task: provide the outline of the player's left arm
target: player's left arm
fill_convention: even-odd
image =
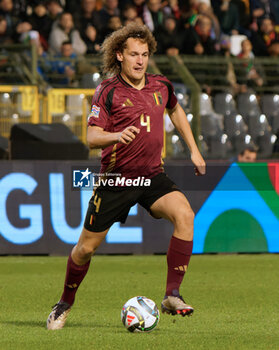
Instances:
[[[204,175],[206,171],[206,165],[204,159],[200,153],[196,143],[194,139],[190,125],[188,121],[185,113],[181,106],[177,103],[173,109],[168,109],[168,113],[174,125],[183,138],[187,145],[190,151],[191,155],[191,159],[195,167],[196,175]]]

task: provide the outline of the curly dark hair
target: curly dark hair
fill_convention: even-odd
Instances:
[[[103,56],[103,73],[111,73],[116,74],[120,73],[121,69],[121,65],[116,56],[117,51],[122,53],[126,46],[126,42],[128,38],[133,38],[138,39],[144,43],[148,43],[149,55],[151,55],[156,51],[157,43],[154,37],[148,28],[144,25],[139,25],[135,23],[131,23],[115,31],[106,38],[103,43],[101,49]]]

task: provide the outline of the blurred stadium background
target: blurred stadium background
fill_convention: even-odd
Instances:
[[[166,115],[165,142],[164,158],[167,171],[186,193],[196,213],[195,253],[212,252],[279,252],[279,197],[278,135],[279,125],[279,90],[272,82],[278,77],[271,73],[263,86],[241,93],[234,93],[227,77],[228,68],[233,64],[237,75],[239,62],[233,58],[156,55],[150,61],[149,72],[165,74],[173,83],[178,100],[185,110],[202,153],[208,162],[208,176],[198,180],[193,176],[186,147]],[[78,238],[90,191],[73,191],[73,168],[84,170],[88,167],[93,171],[98,172],[100,152],[89,151],[86,145],[86,123],[94,90],[101,81],[101,59],[98,55],[84,56],[81,63],[75,58],[72,64],[79,64],[84,67],[93,67],[91,73],[76,73],[75,86],[68,87],[58,82],[49,85],[50,79],[43,80],[38,71],[38,66],[44,63],[38,58],[34,46],[19,44],[5,47],[1,52],[2,73],[0,78],[6,85],[0,85],[1,181],[1,195],[0,254],[67,254]],[[127,222],[131,229],[116,223],[100,253],[166,253],[171,226],[157,221],[155,225],[141,208],[134,207]],[[237,155],[244,147],[258,147],[258,162],[251,164],[234,164]],[[274,72],[278,62],[271,58],[256,58],[265,71]],[[156,244],[156,234],[160,230],[162,237],[160,244]]]
[[[40,7],[54,6],[79,15],[79,7],[89,1],[40,1],[0,0],[0,278],[2,282],[0,289],[1,312],[0,317],[1,349],[47,349],[51,346],[68,349],[132,349],[170,348],[192,349],[278,349],[278,256],[279,248],[279,100],[278,56],[279,22],[277,1],[211,0],[214,11],[204,14],[211,18],[213,13],[218,14],[218,6],[239,6],[241,17],[242,30],[217,36],[213,46],[220,49],[212,55],[185,52],[182,48],[174,53],[161,49],[150,61],[148,72],[166,75],[174,85],[176,95],[187,116],[200,149],[208,164],[207,176],[200,178],[195,177],[186,146],[166,115],[164,158],[166,171],[186,194],[196,214],[195,223],[194,255],[181,292],[197,307],[191,323],[180,319],[173,323],[163,316],[158,330],[142,339],[126,333],[120,322],[120,310],[125,301],[137,294],[144,294],[159,303],[165,281],[164,264],[168,244],[172,229],[171,225],[162,220],[156,221],[138,206],[132,207],[125,225],[117,223],[111,229],[94,262],[94,273],[89,273],[79,291],[76,306],[62,335],[46,334],[43,326],[52,304],[59,298],[65,270],[65,260],[79,236],[92,189],[82,190],[75,188],[74,172],[89,169],[94,173],[99,171],[100,150],[89,151],[86,144],[86,123],[94,90],[102,80],[101,57],[97,52],[63,58],[52,54],[43,55],[38,46],[38,36],[31,32],[22,38],[17,32],[13,40],[6,36],[4,23],[9,15],[9,3],[13,3],[16,22],[9,22],[16,29]],[[160,3],[159,10],[171,8],[172,17],[183,19],[187,35],[193,30],[205,11],[203,6],[210,6],[210,0],[181,1],[127,1],[118,1],[121,11],[130,3]],[[239,55],[240,40],[249,37],[255,50],[263,35],[269,46],[266,56],[258,52],[245,58]],[[237,163],[237,153],[248,147],[257,148],[257,163]],[[261,32],[261,23],[270,15],[275,24],[270,34]],[[96,0],[96,11],[102,10],[103,6],[117,1]],[[36,32],[46,28],[38,17],[32,24]],[[260,16],[257,6],[263,7],[263,3],[270,4]],[[64,69],[67,65],[74,71],[70,78]],[[179,32],[174,32],[171,41],[172,45]],[[222,25],[222,16],[213,21]],[[108,33],[107,28],[100,28],[101,33]],[[159,35],[167,32],[159,28]],[[178,3],[181,13],[176,12]]]

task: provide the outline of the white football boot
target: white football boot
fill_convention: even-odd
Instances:
[[[62,329],[64,326],[68,315],[71,309],[70,305],[68,303],[64,302],[58,302],[58,303],[54,305],[52,311],[49,315],[47,321],[47,329],[51,330],[55,330]]]

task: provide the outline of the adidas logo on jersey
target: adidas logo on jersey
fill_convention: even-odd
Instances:
[[[134,106],[132,102],[131,102],[129,98],[122,104],[123,108],[125,106]]]

